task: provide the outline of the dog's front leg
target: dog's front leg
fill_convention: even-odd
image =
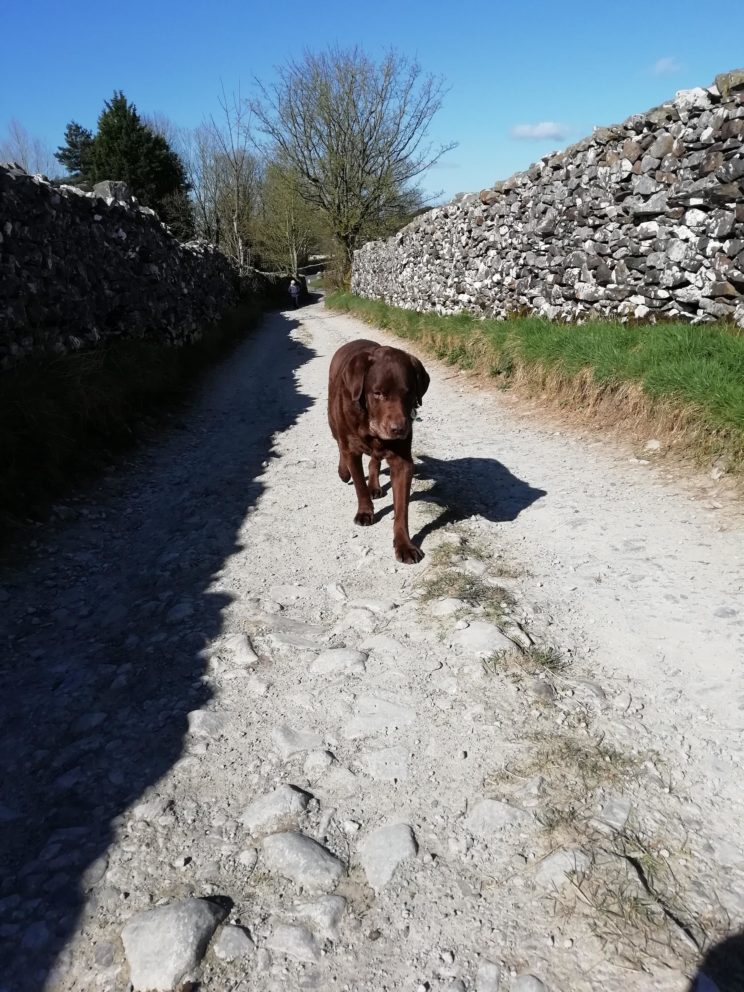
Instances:
[[[346,454],[346,465],[350,471],[352,480],[354,484],[358,502],[358,509],[354,519],[354,523],[361,526],[371,526],[374,521],[374,509],[365,478],[361,455]]]
[[[424,553],[412,544],[409,533],[408,520],[408,513],[411,485],[413,474],[413,463],[411,459],[398,455],[394,455],[387,458],[391,473],[394,509],[394,549],[397,560],[406,564],[418,563],[423,559]]]

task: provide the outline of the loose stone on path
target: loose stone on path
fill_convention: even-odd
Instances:
[[[410,826],[404,823],[397,823],[380,828],[367,836],[361,843],[359,849],[360,859],[370,886],[378,892],[390,881],[397,867],[403,860],[416,856],[418,848],[413,831]]]
[[[344,873],[343,865],[335,856],[319,843],[303,834],[294,832],[287,832],[270,835],[263,840],[264,859],[269,870],[286,878],[311,892],[325,893],[333,890]]]
[[[169,992],[189,977],[200,962],[216,928],[227,914],[227,909],[203,899],[193,898],[140,913],[131,918],[122,930],[122,941],[130,969],[130,980],[136,992]]]
[[[189,732],[195,736],[208,737],[217,737],[222,731],[226,722],[223,714],[205,710],[196,710],[189,713],[187,716]]]
[[[496,963],[488,961],[484,961],[479,965],[476,977],[476,981],[475,992],[499,992],[501,975],[501,969]]]
[[[241,960],[253,954],[255,950],[255,945],[249,933],[243,927],[235,925],[226,925],[220,931],[213,943],[212,950],[215,956],[220,960],[230,962]]]
[[[292,824],[306,808],[310,798],[309,794],[290,785],[281,785],[272,792],[256,799],[241,814],[240,821],[254,837],[270,833]]]

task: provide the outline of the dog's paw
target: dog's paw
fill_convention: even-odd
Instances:
[[[358,512],[354,518],[354,523],[359,526],[371,526],[374,522],[374,512]]]
[[[405,564],[412,564],[419,563],[425,556],[423,551],[411,544],[395,546],[395,556],[398,561]]]
[[[378,487],[379,488],[370,489],[369,491],[371,499],[379,499],[383,497],[384,493],[382,489]]]

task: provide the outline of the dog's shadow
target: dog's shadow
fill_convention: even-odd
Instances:
[[[442,508],[436,517],[425,524],[412,538],[414,544],[420,545],[429,534],[450,523],[455,523],[476,515],[493,522],[513,521],[524,510],[546,494],[545,490],[533,487],[513,474],[498,460],[479,457],[467,457],[445,460],[423,455],[416,462],[414,488],[411,497],[411,503],[426,503],[433,509]],[[376,514],[376,521],[393,511],[392,505],[387,505]],[[391,486],[388,482],[383,488],[383,494],[387,494]]]
[[[708,949],[689,987],[687,992],[740,992],[744,987],[744,930],[729,935]]]

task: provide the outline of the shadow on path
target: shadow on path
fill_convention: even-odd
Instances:
[[[312,401],[297,391],[294,374],[315,353],[289,336],[297,321],[272,313],[261,328],[207,377],[193,406],[183,414],[184,428],[141,452],[133,466],[120,469],[99,491],[71,504],[73,519],[57,532],[39,531],[48,545],[32,550],[25,566],[0,571],[0,679],[0,742],[2,791],[0,795],[0,986],[25,991],[42,989],[77,924],[88,891],[105,870],[105,856],[124,811],[164,775],[183,754],[188,713],[207,704],[211,691],[200,681],[205,666],[198,651],[222,632],[222,612],[232,597],[209,589],[214,576],[239,546],[235,538],[248,510],[262,494],[262,464],[271,456],[272,434],[288,429]]]
[[[467,457],[444,460],[422,455],[417,461],[415,478],[433,481],[433,486],[422,492],[412,494],[412,501],[440,502],[447,509],[435,519],[429,522],[411,539],[419,546],[428,535],[449,523],[455,523],[477,514],[492,522],[514,521],[520,513],[546,494],[544,490],[535,488],[512,474],[503,464],[493,458]]]
[[[744,988],[744,932],[739,932],[728,937],[714,946],[707,952],[691,985],[688,992],[742,992]]]

